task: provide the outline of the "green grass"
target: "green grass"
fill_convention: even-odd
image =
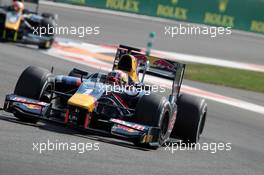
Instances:
[[[199,64],[187,64],[186,69],[185,75],[185,79],[187,79],[201,82],[214,84],[219,85],[236,88],[248,90],[258,92],[264,92],[264,73],[244,70],[234,69],[230,68],[226,68],[215,66]]]

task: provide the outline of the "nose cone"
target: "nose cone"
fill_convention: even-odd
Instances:
[[[68,101],[68,105],[75,106],[85,109],[86,109],[90,112],[93,112],[95,108],[96,99],[92,96],[87,94],[81,94],[77,93],[73,95]]]

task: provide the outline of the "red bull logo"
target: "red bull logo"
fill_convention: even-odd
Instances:
[[[172,71],[176,71],[176,66],[173,64],[167,61],[167,60],[160,59],[156,61],[155,61],[152,66],[158,68]]]

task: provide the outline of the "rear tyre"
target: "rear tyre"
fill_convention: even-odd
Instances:
[[[159,146],[150,147],[156,149],[163,144],[168,138],[168,127],[171,114],[171,108],[170,104],[166,98],[158,95],[156,94],[149,94],[151,95],[146,95],[142,96],[140,100],[138,102],[136,107],[135,122],[139,124],[156,127],[159,127],[161,130],[158,136],[158,142]],[[143,144],[138,142],[134,142],[137,146],[148,147],[149,147],[149,144]]]
[[[207,109],[207,105],[204,100],[191,95],[185,94],[181,94],[179,98],[178,105],[178,111],[175,124],[171,134],[171,137],[183,140],[186,143],[191,143],[195,144],[198,142],[203,131],[206,119]]]
[[[39,46],[39,49],[46,50],[51,48],[54,41],[53,42],[53,38],[52,40],[48,40],[40,44],[39,44],[38,48]]]
[[[46,29],[46,33],[43,35],[46,37],[50,37],[51,39],[45,41],[39,44],[38,48],[39,46],[39,50],[40,49],[46,50],[51,48],[54,41],[54,28],[53,21],[49,19],[44,18],[41,22],[41,27],[45,27]],[[51,31],[48,31],[49,30]]]
[[[41,16],[47,19],[54,20],[56,19],[56,15],[51,13],[42,13]]]
[[[31,66],[27,68],[26,68],[20,76],[17,82],[14,92],[14,94],[20,96],[37,100],[40,100],[45,91],[45,89],[49,86],[48,79],[48,78],[51,74],[48,70],[37,67]],[[29,116],[18,114],[13,114],[22,121],[26,122],[35,123],[39,120],[38,119],[27,117]]]

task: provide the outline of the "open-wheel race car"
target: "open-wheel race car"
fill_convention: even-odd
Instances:
[[[189,143],[197,143],[203,131],[205,123],[207,111],[207,105],[204,100],[194,96],[180,93],[180,89],[185,69],[185,64],[180,63],[166,59],[151,56],[147,56],[139,49],[126,46],[120,45],[117,51],[114,61],[112,71],[108,73],[91,73],[75,68],[67,75],[53,75],[51,71],[42,68],[30,66],[24,70],[17,82],[14,93],[7,95],[4,104],[4,110],[13,114],[22,121],[35,123],[41,120],[50,120],[86,130],[106,133],[112,136],[125,139],[132,142],[137,145],[145,147],[157,148],[165,143],[171,138],[177,138]],[[164,94],[156,93],[152,91],[151,86],[146,86],[144,80],[147,73],[153,76],[162,77],[171,80],[172,84],[168,94]]]
[[[12,42],[26,44],[37,45],[41,49],[49,49],[54,41],[54,32],[51,30],[54,30],[55,22],[57,16],[53,14],[49,13],[44,13],[40,14],[38,13],[39,5],[39,0],[14,0],[12,5],[0,6],[0,41],[5,42]],[[24,2],[28,4],[33,4],[37,7],[33,10],[25,8]]]

